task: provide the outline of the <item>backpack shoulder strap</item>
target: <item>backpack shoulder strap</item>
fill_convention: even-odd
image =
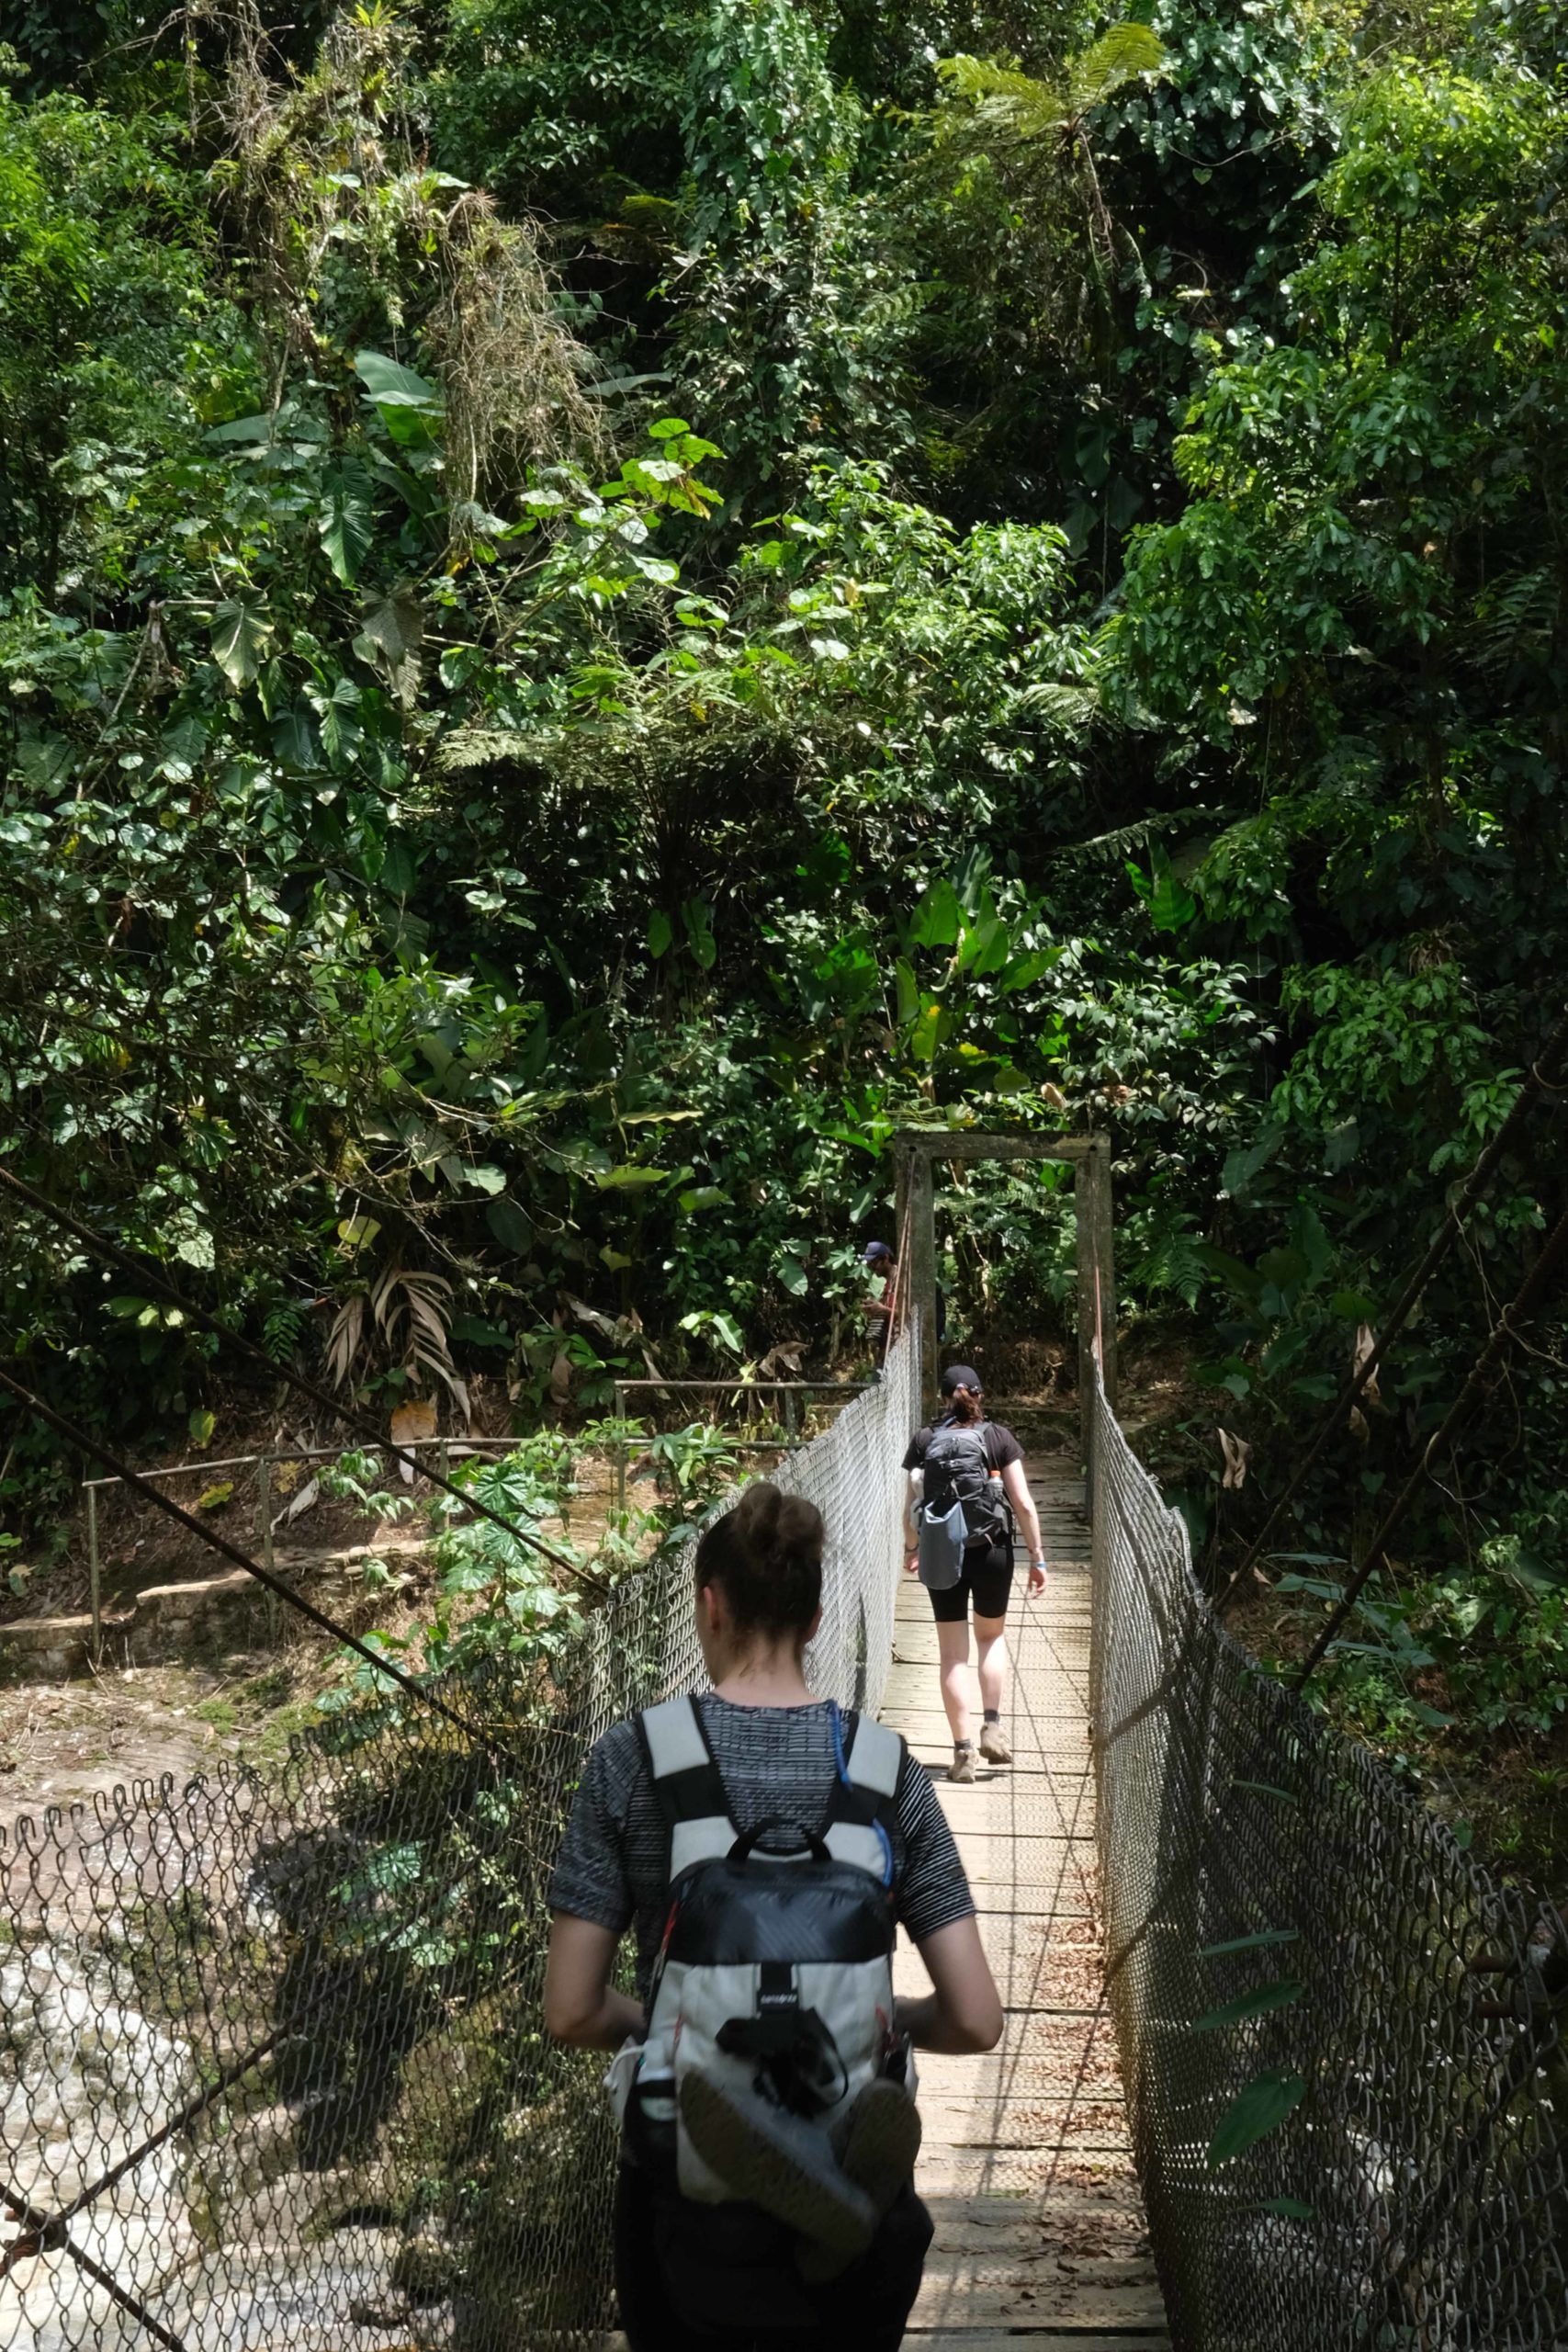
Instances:
[[[896,1794],[906,1747],[900,1734],[868,1715],[852,1713],[847,1719],[846,1754],[829,1804],[824,1839],[835,1858],[869,1871],[886,1884],[891,1884]]]
[[[739,1835],[728,1816],[728,1798],[700,1712],[691,1697],[682,1695],[640,1713],[636,1720],[654,1792],[669,1834],[669,1877],[672,1880],[694,1862],[728,1853]]]

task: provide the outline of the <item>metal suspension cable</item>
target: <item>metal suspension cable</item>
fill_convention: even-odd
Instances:
[[[1389,1346],[1408,1319],[1433,1274],[1460,1238],[1465,1218],[1519,1133],[1539,1094],[1559,1092],[1568,1060],[1568,1012],[1567,1008],[1529,1071],[1500,1128],[1476,1161],[1420,1261],[1395,1301],[1371,1351],[1359,1364],[1323,1416],[1312,1438],[1227,1585],[1220,1605],[1262,1554],[1280,1518],[1299,1491],[1326,1445],[1377,1371]]]
[[[290,1367],[276,1364],[262,1349],[230,1329],[121,1248],[73,1216],[5,1167],[0,1165],[0,1184],[72,1235],[84,1245],[151,1290],[238,1353],[262,1365],[273,1379],[282,1379],[378,1447],[384,1448],[468,1509],[570,1575],[601,1590],[604,1579],[495,1510],[438,1471],[421,1465],[413,1453],[383,1437],[374,1420]]]
[[[141,2299],[123,2287],[62,2229],[56,2233],[51,2216],[37,2208],[13,2188],[0,2182],[0,2200],[24,2226],[25,2234],[0,2248],[0,2279],[4,2279],[18,2258],[58,2248],[65,2252],[83,2272],[103,2289],[119,2307],[136,2320],[165,2352],[186,2352],[186,2342],[164,2328]]]
[[[517,1770],[516,1762],[487,1735],[411,1674],[340,1624],[233,1544],[201,1522],[117,1457],[110,1449],[48,1404],[0,1365],[0,1390],[7,1392],[72,1444],[101,1463],[146,1500],[252,1577],[300,1614],[400,1686],[410,1696],[446,1718],[468,1737],[479,1740],[496,1758]]]
[[[1392,1537],[1426,1485],[1428,1464],[1455,1435],[1481,1400],[1493,1374],[1519,1334],[1519,1327],[1531,1314],[1561,1262],[1568,1260],[1568,1210],[1564,1211],[1544,1245],[1539,1258],[1501,1317],[1444,1420],[1424,1448],[1419,1460],[1371,1539],[1361,1560],[1299,1670],[1294,1687],[1303,1690],[1371,1578]]]

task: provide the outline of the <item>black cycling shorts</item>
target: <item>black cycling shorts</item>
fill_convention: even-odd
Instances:
[[[966,1623],[972,1600],[976,1617],[1000,1618],[1007,1612],[1013,1576],[1012,1544],[1005,1539],[987,1544],[976,1544],[965,1551],[964,1569],[960,1580],[947,1589],[928,1590],[934,1618],[939,1623]]]

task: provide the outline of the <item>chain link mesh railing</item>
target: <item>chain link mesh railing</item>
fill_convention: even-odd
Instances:
[[[1091,1428],[1095,1721],[1109,1975],[1134,2148],[1175,2344],[1184,2352],[1562,2352],[1568,2345],[1568,1982],[1561,1924],[1468,1859],[1446,1829],[1362,1749],[1325,1724],[1224,1634],[1193,1580],[1184,1522],[1166,1507],[1100,1395]],[[1229,2162],[1208,2161],[1221,2122],[1291,2111]]]
[[[596,2061],[549,2045],[539,2024],[549,1870],[587,1747],[616,1718],[700,1680],[689,1547],[617,1589],[566,1665],[511,1695],[493,1743],[396,1693],[329,1718],[271,1769],[223,1766],[187,1783],[142,1783],[94,1804],[17,1823],[0,1853],[0,2352],[95,2352],[154,2345],[243,2352],[493,2352],[595,2342],[608,2323],[608,2256],[614,2146]],[[898,1463],[919,1413],[919,1336],[911,1329],[890,1352],[883,1377],[776,1474],[822,1509],[829,1534],[823,1623],[807,1662],[814,1687],[849,1705],[877,1706],[890,1656],[903,1492]],[[462,1693],[496,1720],[497,1691]]]

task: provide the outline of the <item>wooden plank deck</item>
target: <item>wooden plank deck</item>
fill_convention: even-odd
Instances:
[[[1001,2047],[983,2060],[926,2056],[919,2064],[924,2142],[918,2179],[937,2229],[906,2344],[980,2352],[1029,2344],[1052,2352],[1162,2352],[1169,2342],[1128,2147],[1112,2032],[1102,1997],[1095,1899],[1094,1795],[1088,1725],[1089,1544],[1078,1482],[1031,1476],[1053,1571],[1042,1600],[1027,1601],[1020,1574],[1008,1623],[1013,1669],[1005,1724],[1015,1756],[1010,1768],[979,1763],[976,1783],[957,1788],[944,1779],[952,1747],[938,1692],[936,1634],[923,1589],[908,1580],[899,1593],[894,1663],[882,1712],[931,1770],[968,1871],[1007,2018]],[[915,1951],[901,1944],[894,1981],[899,1993],[926,1989]]]

